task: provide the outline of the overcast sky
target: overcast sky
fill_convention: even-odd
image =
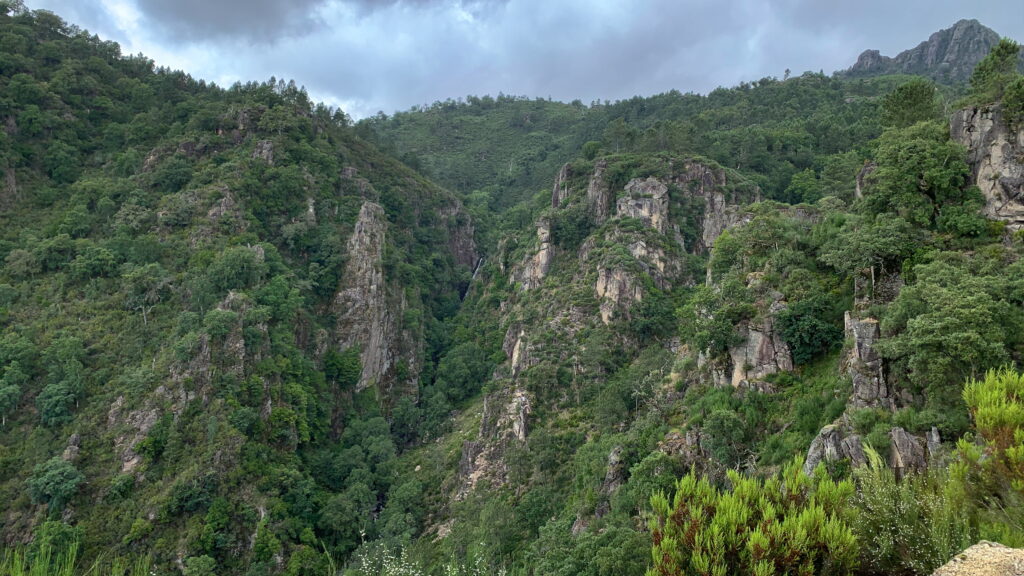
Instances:
[[[834,2],[829,0],[349,0],[25,0],[30,9],[45,8],[106,39],[118,40],[124,53],[143,53],[160,64],[227,86],[238,80],[295,79],[315,99],[339,106],[357,118],[449,98],[503,93],[564,100],[612,100],[673,90],[702,92],[768,76],[782,77],[788,67],[795,74],[808,70],[829,72],[849,67],[863,49],[874,48],[889,56],[912,47],[962,18],[976,18],[999,33],[1020,39],[1024,20],[1024,0],[870,0]]]

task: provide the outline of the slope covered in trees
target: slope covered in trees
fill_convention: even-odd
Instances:
[[[445,103],[351,124],[342,112],[316,105],[294,84],[275,80],[218,88],[129,55],[45,12],[7,6],[0,20],[0,169],[0,495],[0,532],[12,552],[0,565],[77,563],[67,571],[208,574],[926,574],[979,537],[1024,544],[1020,506],[1020,329],[1024,319],[1020,223],[990,208],[1016,181],[1012,153],[988,182],[992,147],[1010,146],[1024,112],[1016,45],[1005,39],[977,66],[968,85],[942,86],[909,75],[851,79],[813,74],[718,89],[707,95],[673,93],[589,106],[503,96]],[[971,128],[951,139],[947,118],[963,105]]]

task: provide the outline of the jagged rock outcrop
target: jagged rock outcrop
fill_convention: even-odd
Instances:
[[[845,423],[837,423],[824,426],[812,442],[804,462],[804,470],[809,476],[820,463],[847,460],[854,466],[861,466],[867,462],[860,436],[849,432]]]
[[[630,180],[625,187],[626,195],[618,199],[616,205],[616,216],[620,218],[634,218],[642,221],[645,225],[654,229],[661,233],[665,233],[668,225],[668,213],[669,209],[668,188],[665,183],[651,177],[642,180],[638,178]]]
[[[761,201],[760,191],[755,185],[746,190],[731,190],[728,174],[723,168],[712,166],[704,162],[689,159],[676,168],[678,172],[674,182],[687,197],[700,199],[705,204],[700,226],[701,237],[697,245],[691,248],[694,253],[708,253],[716,240],[726,229],[746,222],[749,218],[744,207],[748,204]]]
[[[549,220],[541,218],[537,224],[537,231],[538,247],[535,253],[526,257],[519,267],[515,268],[510,280],[513,285],[518,284],[521,290],[529,290],[539,287],[548,273],[554,254],[554,249],[551,239],[551,228]]]
[[[642,300],[642,291],[633,275],[621,269],[611,269],[599,268],[595,290],[596,294],[601,301],[600,308],[601,320],[608,325],[616,316],[617,312],[622,311],[628,319],[628,311],[633,304]]]
[[[525,443],[528,431],[528,419],[531,412],[531,402],[529,394],[517,386],[513,385],[498,390],[485,396],[478,440],[464,442],[459,467],[459,485],[456,498],[461,499],[483,482],[494,484],[503,484],[506,480],[509,468],[505,456],[511,446]]]
[[[679,460],[683,468],[695,468],[702,471],[706,470],[714,461],[707,452],[702,445],[701,433],[699,429],[689,429],[684,432],[674,431],[667,433],[664,439],[659,442],[658,450]]]
[[[889,431],[890,445],[889,464],[899,478],[909,473],[921,471],[927,467],[926,449],[922,440],[900,427],[894,427]]]
[[[261,140],[257,142],[252,154],[252,159],[261,159],[270,165],[274,165],[274,145],[272,141],[268,140]]]
[[[935,571],[931,576],[1024,576],[1024,549],[1010,548],[998,543],[989,542],[983,540],[958,554],[946,564]]]
[[[594,171],[589,180],[586,195],[586,199],[587,205],[595,223],[599,225],[603,223],[609,216],[610,207],[613,196],[608,184],[605,180],[604,175],[607,168],[607,161],[600,159],[595,164]]]
[[[572,175],[571,164],[567,163],[562,166],[557,176],[552,189],[551,207],[556,210],[567,198],[570,192],[568,186],[568,182]]]
[[[844,318],[846,339],[854,342],[844,361],[844,370],[852,379],[853,389],[848,406],[855,408],[882,408],[895,411],[896,401],[886,381],[882,359],[875,349],[875,344],[880,338],[879,321],[873,318],[857,318],[847,311]]]
[[[755,383],[768,375],[781,371],[789,371],[793,369],[792,353],[775,325],[777,315],[788,307],[781,293],[773,292],[766,296],[770,303],[766,306],[762,304],[763,311],[757,319],[742,322],[737,328],[742,341],[739,345],[730,348],[726,357],[710,358],[703,353],[698,356],[699,367],[708,367],[715,385],[751,388],[760,388]]]
[[[850,77],[863,77],[890,74],[910,74],[927,76],[942,82],[964,82],[968,80],[974,68],[1000,40],[999,35],[976,20],[961,20],[951,27],[934,33],[928,39],[912,49],[904,51],[893,57],[882,56],[878,50],[865,50],[853,66],[841,74]]]
[[[474,269],[479,261],[480,256],[475,239],[475,228],[471,219],[460,202],[455,202],[438,210],[438,214],[448,233],[448,248],[456,263],[469,269]]]
[[[1009,229],[1014,231],[1024,228],[1024,122],[1012,129],[1007,125],[1000,106],[995,105],[961,109],[951,119],[951,138],[968,148],[968,160],[972,173],[972,182],[978,186],[985,198],[984,214],[988,217],[1006,222]]]
[[[359,347],[362,370],[356,390],[362,390],[370,386],[377,386],[389,399],[395,395],[389,393],[397,386],[406,391],[414,390],[419,371],[418,338],[409,327],[404,329],[399,323],[407,306],[404,290],[389,291],[384,278],[383,259],[387,226],[383,208],[374,202],[364,202],[347,246],[348,259],[343,276],[343,283],[334,300],[333,307],[337,317],[335,340],[337,349],[344,350],[354,346]],[[397,382],[399,361],[405,362],[406,382]]]

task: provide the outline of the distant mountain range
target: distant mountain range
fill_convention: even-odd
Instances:
[[[1000,35],[975,19],[959,21],[951,27],[934,33],[926,40],[914,48],[904,51],[893,57],[884,56],[877,50],[865,50],[854,65],[839,74],[848,77],[868,77],[889,74],[910,74],[927,76],[942,83],[955,83],[967,81],[976,65],[1000,39]],[[1020,66],[1024,70],[1024,57]]]

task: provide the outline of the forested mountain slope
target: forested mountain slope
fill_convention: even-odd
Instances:
[[[207,574],[927,574],[980,537],[1024,545],[1021,499],[1020,336],[1024,318],[1020,198],[1024,181],[1024,81],[1015,69],[1020,47],[1004,39],[974,69],[969,83],[941,87],[911,75],[855,79],[811,74],[717,90],[705,96],[674,93],[589,106],[500,96],[467,99],[351,124],[343,113],[314,104],[291,82],[252,83],[224,89],[154,66],[45,13],[9,8],[0,19],[3,188],[0,197],[0,478],[2,536],[16,556],[43,567],[48,551],[119,575],[114,562],[143,560],[135,573]]]

